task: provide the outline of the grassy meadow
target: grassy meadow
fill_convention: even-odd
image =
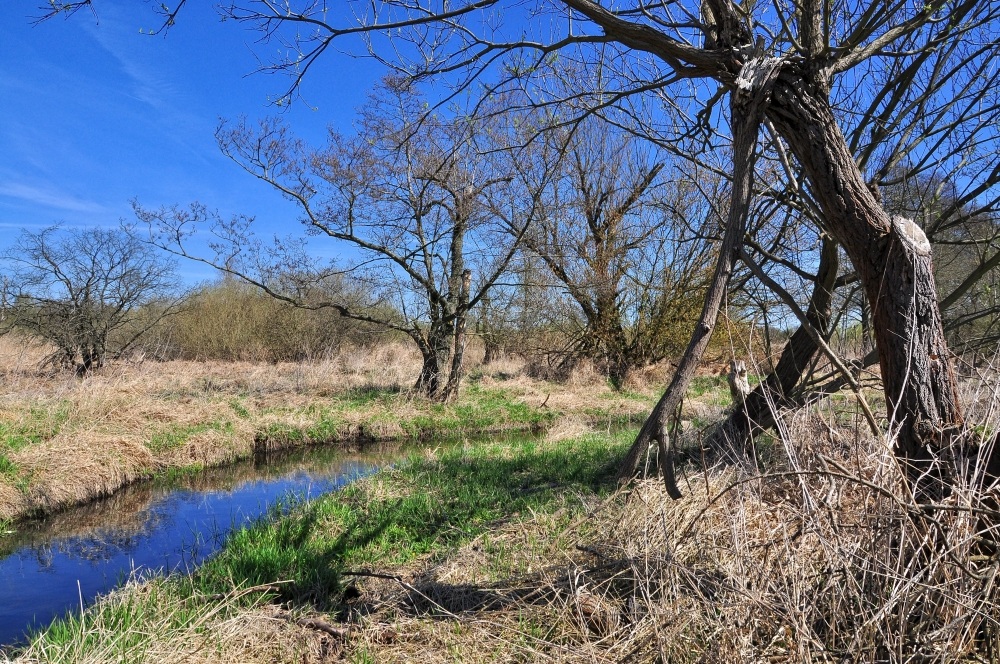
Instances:
[[[0,391],[0,519],[9,520],[31,514],[49,512],[114,492],[119,487],[163,472],[219,466],[264,451],[318,444],[337,444],[352,449],[374,441],[417,442],[514,431],[550,431],[563,434],[595,426],[613,430],[639,421],[648,410],[653,390],[614,393],[595,375],[583,370],[566,385],[528,378],[517,362],[497,363],[488,369],[471,368],[458,401],[444,405],[416,397],[408,390],[420,369],[419,355],[403,344],[346,350],[319,361],[289,363],[197,361],[133,361],[116,363],[83,379],[38,368],[47,350],[9,335],[0,339],[0,367],[4,386]]]
[[[21,423],[5,431],[5,491],[26,501],[70,479],[69,467],[121,465],[99,480],[104,488],[168,468],[215,464],[253,452],[253,445],[295,445],[330,441],[355,446],[365,436],[414,440],[401,463],[321,499],[276,510],[272,517],[232,535],[223,551],[189,576],[132,580],[85,612],[58,622],[6,657],[18,662],[612,662],[991,661],[997,654],[996,560],[977,549],[965,494],[958,492],[936,518],[951,538],[934,544],[925,519],[901,496],[899,471],[886,440],[871,436],[852,398],[839,396],[787,415],[776,433],[757,440],[763,467],[702,466],[693,451],[681,471],[682,500],[672,501],[654,477],[618,487],[615,469],[663,382],[659,374],[617,393],[586,368],[558,383],[533,378],[517,360],[470,370],[458,402],[444,407],[411,397],[406,389],[420,364],[402,348],[383,346],[302,364],[150,362],[116,365],[82,381],[36,374],[27,361],[7,377],[3,420]],[[694,451],[705,427],[723,416],[729,400],[724,378],[708,370],[694,382],[685,405],[683,444]],[[994,390],[983,381],[967,385],[981,421],[991,422]],[[96,480],[76,488],[73,501],[95,493]],[[494,432],[485,442],[460,442],[476,430]],[[456,445],[434,445],[440,435],[459,440]]]

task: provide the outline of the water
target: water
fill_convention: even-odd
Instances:
[[[219,549],[228,533],[259,518],[280,500],[290,497],[310,498],[332,491],[377,469],[387,459],[382,455],[346,456],[341,452],[325,449],[245,463],[175,479],[135,485],[106,499],[41,520],[18,524],[17,531],[0,537],[0,646],[23,641],[27,630],[45,626],[53,619],[89,603],[135,573],[188,571]]]

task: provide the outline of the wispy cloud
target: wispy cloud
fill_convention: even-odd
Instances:
[[[114,58],[123,72],[131,82],[133,98],[161,110],[166,106],[163,94],[165,82],[153,69],[146,66],[137,55],[133,46],[134,32],[129,26],[128,22],[113,6],[102,8],[101,20],[99,24],[86,22],[82,24],[84,29],[104,51]]]
[[[0,197],[11,198],[35,206],[42,206],[63,211],[82,213],[100,213],[108,211],[106,207],[98,203],[80,198],[51,187],[40,187],[16,182],[0,183]]]

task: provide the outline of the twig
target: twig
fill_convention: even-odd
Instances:
[[[338,627],[318,618],[302,618],[295,621],[296,625],[323,632],[337,638],[347,638],[353,630],[349,627],[346,628]],[[287,616],[285,619],[292,620],[292,616]]]
[[[201,601],[210,602],[221,601],[230,598],[240,597],[244,595],[259,592],[280,592],[280,585],[292,583],[292,580],[282,580],[250,587],[229,593],[218,593],[201,597]]]
[[[433,605],[445,614],[455,620],[460,622],[460,617],[443,607],[411,584],[403,580],[402,576],[389,574],[365,571],[343,571],[340,576],[364,577],[385,579],[395,581],[402,587],[408,591],[414,593]]]

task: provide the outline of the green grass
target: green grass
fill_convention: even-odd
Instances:
[[[0,454],[0,478],[13,486],[23,493],[27,492],[30,482],[30,478],[27,473],[23,473],[21,468],[4,454]]]
[[[230,591],[234,584],[254,585],[278,581],[291,581],[282,590],[284,599],[326,609],[337,605],[344,570],[394,567],[457,546],[487,530],[503,518],[565,507],[564,493],[595,494],[610,489],[616,462],[633,435],[629,433],[613,438],[593,436],[555,446],[528,441],[478,446],[471,450],[448,450],[436,461],[417,457],[339,492],[306,505],[278,508],[269,520],[233,534],[222,552],[195,574],[201,591],[209,594]]]
[[[155,453],[163,452],[183,445],[193,436],[208,431],[213,430],[232,433],[234,428],[232,422],[222,421],[214,421],[189,425],[172,425],[152,435],[147,444],[148,449]]]
[[[231,407],[236,415],[241,419],[249,419],[251,416],[250,410],[245,406],[241,399],[234,397],[229,402],[230,407]]]
[[[724,397],[729,401],[729,393],[727,380],[725,376],[709,375],[695,376],[691,381],[687,391],[688,398],[699,398],[708,395],[714,399],[718,399]]]
[[[47,407],[34,406],[28,409],[27,416],[21,421],[6,422],[0,421],[0,450],[12,452],[49,439],[57,435],[69,417],[70,411],[70,401],[61,401],[54,407]]]
[[[204,465],[200,463],[194,463],[190,465],[178,467],[171,467],[158,474],[156,478],[170,485],[198,475],[205,471]]]
[[[265,598],[258,592],[220,603],[205,597],[283,580],[279,599],[294,609],[338,610],[347,570],[389,570],[424,556],[434,559],[503,523],[538,514],[557,514],[560,522],[578,518],[587,497],[611,492],[615,468],[634,431],[612,437],[595,435],[553,444],[528,439],[500,441],[466,449],[457,447],[444,451],[437,460],[417,455],[336,493],[306,504],[288,504],[275,508],[269,517],[230,536],[225,548],[192,575],[148,580],[139,591],[116,593],[87,610],[84,615],[68,615],[34,636],[30,652],[43,661],[137,661],[153,643],[184,639],[206,621],[206,616],[223,616]],[[496,576],[518,572],[503,557],[505,543],[484,537],[484,545],[496,559]],[[363,650],[352,654],[352,661],[367,661]]]
[[[18,473],[18,466],[5,455],[0,455],[0,476],[9,479],[13,479]]]
[[[233,599],[210,602],[198,597],[188,578],[154,578],[141,581],[141,591],[115,593],[91,607],[83,614],[71,613],[53,622],[49,627],[33,636],[28,650],[31,661],[59,662],[69,664],[81,661],[98,662],[142,662],[150,653],[152,647],[167,642],[201,650],[218,647],[198,636],[211,621],[224,620],[249,605],[263,601],[267,597],[257,593]]]
[[[361,437],[369,436],[416,440],[448,438],[500,430],[538,430],[557,417],[550,409],[540,409],[512,399],[506,390],[484,388],[471,384],[456,403],[444,404],[417,397],[396,389],[357,388],[329,401],[294,409],[272,408],[264,412],[307,420],[304,425],[270,424],[258,433],[258,439],[288,445],[338,442],[359,432],[350,433],[349,422],[361,422]],[[401,410],[411,414],[401,415]]]

